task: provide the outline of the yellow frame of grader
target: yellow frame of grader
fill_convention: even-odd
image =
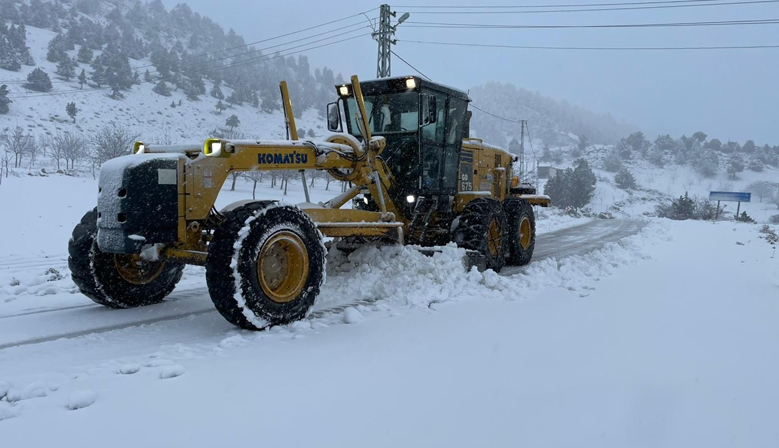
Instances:
[[[351,79],[359,109],[358,120],[361,124],[365,145],[336,134],[326,142],[315,144],[298,140],[297,130],[286,81],[280,84],[287,125],[291,141],[234,141],[219,139],[207,139],[203,148],[187,148],[178,160],[178,241],[174,246],[164,249],[162,255],[166,258],[199,265],[205,264],[207,250],[200,223],[207,219],[226,180],[232,171],[273,170],[299,170],[314,169],[327,170],[337,179],[350,181],[355,187],[321,205],[307,203],[298,205],[315,223],[322,234],[329,237],[363,236],[368,237],[382,236],[396,230],[398,240],[403,241],[403,227],[407,223],[386,192],[392,183],[391,173],[378,156],[385,147],[384,138],[371,136],[358,77],[354,75]],[[368,189],[379,205],[379,212],[340,208],[364,189]],[[156,149],[137,141],[133,149],[136,154],[167,152],[165,147]]]

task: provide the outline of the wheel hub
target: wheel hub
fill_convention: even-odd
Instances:
[[[117,271],[123,279],[132,284],[137,285],[145,285],[155,280],[162,272],[165,266],[165,261],[148,261],[141,259],[140,255],[134,254],[117,254],[113,256],[115,265]]]
[[[531,243],[532,235],[532,230],[530,221],[527,217],[523,217],[520,224],[520,236],[519,234],[520,244],[523,249],[528,249]]]
[[[309,274],[309,261],[308,252],[302,240],[296,233],[289,231],[280,231],[270,237],[261,248],[257,262],[257,274],[264,293],[273,301],[279,303],[287,303],[292,301],[300,294],[304,287]]]

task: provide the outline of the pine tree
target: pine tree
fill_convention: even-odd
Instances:
[[[162,80],[153,88],[153,92],[166,97],[170,97],[171,96],[171,92],[169,86],[165,83],[166,82]]]
[[[615,176],[615,183],[617,187],[624,190],[630,189],[634,189],[637,187],[635,178],[631,172],[627,168],[623,167]]]
[[[171,108],[175,108],[176,106],[176,104],[175,100],[173,101],[172,102],[170,106]]]
[[[84,64],[88,64],[92,62],[93,55],[93,51],[88,47],[86,45],[82,45],[77,54],[77,61]]]
[[[144,74],[144,78],[143,76],[144,81],[148,83],[152,83],[153,81],[153,79],[148,69],[147,69]]]
[[[8,90],[7,85],[0,85],[0,114],[5,114],[9,113],[10,109],[9,104],[14,102],[8,98]]]
[[[48,75],[41,68],[35,68],[27,77],[27,82],[26,87],[32,90],[43,92],[47,92],[51,90],[53,86],[51,81]]]
[[[744,171],[744,162],[742,156],[739,154],[732,154],[730,158],[729,164],[727,169],[727,173],[731,179],[736,179],[737,174]]]
[[[671,219],[680,220],[694,219],[695,204],[693,200],[689,196],[686,191],[685,194],[674,200],[672,204],[672,214]]]
[[[65,59],[69,58],[66,52],[66,44],[64,36],[62,34],[58,34],[48,43],[47,60],[50,62],[59,62]]]
[[[83,85],[87,83],[87,77],[85,69],[82,69],[82,70],[78,77],[78,81],[80,85],[80,88],[83,89]]]
[[[597,180],[594,173],[585,159],[579,159],[574,162],[573,178],[571,183],[572,185],[572,204],[574,207],[581,208],[588,204],[593,197]]]
[[[221,112],[227,109],[227,107],[223,104],[221,100],[218,100],[218,101],[215,107],[216,107],[217,111],[218,111],[217,114],[221,115]]]
[[[77,108],[75,102],[71,102],[66,105],[66,111],[73,121],[73,123],[76,123],[76,117],[80,109]]]
[[[212,88],[210,92],[210,95],[214,98],[220,100],[224,99],[224,95],[221,89],[218,85],[215,84]]]
[[[73,60],[69,58],[65,58],[59,62],[56,69],[56,73],[67,81],[76,76],[75,69],[77,65]]]

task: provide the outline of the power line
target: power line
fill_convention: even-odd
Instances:
[[[466,11],[460,10],[426,11],[416,11],[415,14],[425,14],[456,15],[469,14],[467,15],[504,14],[543,14],[556,13],[589,12],[621,11],[644,10],[673,9],[682,8],[749,5],[762,4],[772,4],[779,3],[779,0],[750,0],[748,1],[735,1],[716,3],[667,4],[663,5],[634,6],[616,7],[583,8],[565,9],[557,9],[515,10],[506,10],[498,11],[490,10],[486,11],[480,10],[470,10]]]
[[[525,25],[491,24],[457,23],[433,22],[408,22],[408,27],[417,28],[444,28],[467,29],[578,29],[601,28],[645,28],[668,27],[689,27],[722,26],[763,25],[771,25],[779,24],[779,18],[773,18],[769,19],[754,19],[723,21],[676,22],[664,23],[611,24],[581,25]]]
[[[402,40],[402,42],[420,44],[468,47],[491,48],[518,49],[541,50],[572,50],[595,51],[679,51],[708,50],[733,50],[756,49],[774,49],[779,48],[779,45],[753,45],[731,46],[697,46],[675,47],[572,47],[550,46],[527,46],[517,45],[483,44],[425,41]]]
[[[369,12],[373,11],[373,8],[365,11],[320,24],[301,29],[287,33],[267,38],[241,45],[228,48],[186,57],[185,59],[198,58],[206,56],[225,52],[240,48],[243,48],[262,43],[286,37],[303,32],[312,30],[360,16]],[[153,64],[148,64],[143,66],[131,67],[135,70],[153,66]]]
[[[629,2],[603,3],[577,4],[555,4],[525,5],[451,5],[402,5],[396,7],[407,9],[517,9],[540,8],[582,7],[618,6],[635,5],[662,4],[695,3],[714,2],[722,0],[669,0],[665,1],[651,1]]]
[[[425,78],[431,81],[432,81],[432,79],[423,73],[403,58],[396,53],[395,51],[391,50],[390,51],[391,53],[397,57],[408,66]]]
[[[483,109],[477,106],[471,102],[469,106],[484,113],[498,119],[509,122],[519,124],[523,123],[522,122],[522,120],[515,120],[503,117],[490,112]]]
[[[234,59],[238,57],[253,54],[288,45],[292,43],[308,40],[314,37],[332,33],[336,31],[343,31],[341,30],[331,30],[329,31],[306,37],[278,44],[233,55],[225,56],[220,58],[188,64],[181,65],[180,68],[185,68],[196,67],[202,64],[206,63],[210,64],[228,59]],[[346,29],[356,26],[361,27],[349,31],[343,32],[333,36],[328,37],[289,48],[279,51],[284,51],[327,40],[332,39],[357,32],[362,30],[362,28],[367,28],[369,27],[362,22],[346,27]]]

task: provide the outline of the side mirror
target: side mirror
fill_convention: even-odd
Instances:
[[[334,102],[327,105],[327,118],[328,130],[332,132],[342,132],[342,121],[340,111],[339,102]]]
[[[436,97],[433,95],[422,95],[422,122],[423,126],[437,122],[437,108]]]

